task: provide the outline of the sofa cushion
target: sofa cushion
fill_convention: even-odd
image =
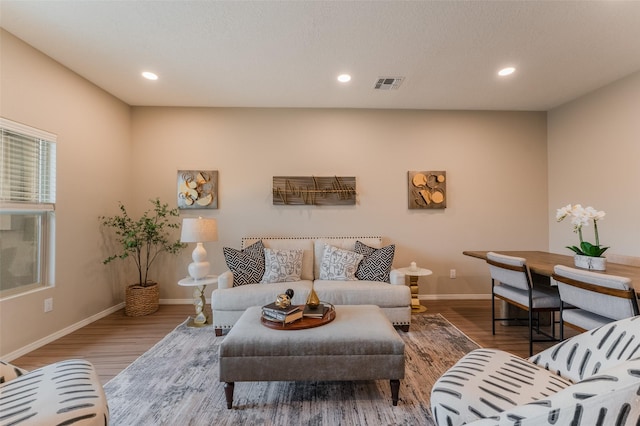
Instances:
[[[390,273],[394,257],[395,249],[395,244],[386,246],[382,248],[376,248],[368,246],[360,241],[356,241],[355,246],[355,252],[364,256],[358,267],[356,274],[356,279],[363,280],[390,282]]]
[[[410,288],[405,285],[393,285],[385,283],[373,281],[346,281],[314,280],[314,289],[321,301],[331,303],[335,305],[359,305],[368,304],[377,305],[382,308],[395,307],[406,307],[410,306],[411,300]]]
[[[331,280],[352,281],[357,280],[355,275],[359,264],[363,258],[363,255],[350,251],[326,244],[322,258],[320,272],[320,279],[325,280]]]
[[[303,254],[303,250],[283,250],[264,248],[265,264],[265,271],[261,281],[262,284],[299,281],[301,277]]]
[[[300,276],[300,280],[312,280],[315,278],[314,273],[314,250],[313,239],[309,238],[289,237],[263,237],[259,238],[251,237],[246,237],[241,239],[244,247],[261,239],[265,248],[284,250],[303,249],[303,257],[302,270]]]
[[[216,289],[212,292],[211,299],[211,307],[213,311],[243,311],[251,306],[262,306],[274,302],[279,294],[283,294],[287,289],[291,289],[295,292],[291,303],[298,305],[304,304],[312,286],[312,282],[307,280],[295,282],[273,283],[268,285],[258,284],[251,284],[234,288]]]
[[[241,250],[238,250],[227,247],[223,247],[223,252],[225,259],[227,265],[233,274],[233,287],[242,285],[259,283],[264,275],[265,269],[264,247],[263,242],[260,240]]]
[[[381,247],[381,237],[323,237],[321,238],[317,238],[313,240],[314,262],[314,278],[317,279],[320,277],[320,269],[322,257],[324,252],[324,248],[326,244],[343,249],[353,251],[355,250],[355,242],[360,241],[369,246],[377,248]]]

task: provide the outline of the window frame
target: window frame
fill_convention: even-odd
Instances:
[[[2,216],[8,215],[13,216],[36,216],[34,227],[37,233],[33,240],[37,245],[34,249],[37,261],[36,282],[24,284],[8,289],[0,289],[0,300],[11,298],[54,286],[55,282],[55,200],[56,151],[57,135],[0,117],[0,138],[4,139],[4,132],[7,131],[37,141],[45,141],[50,144],[45,153],[38,151],[38,161],[45,161],[51,168],[46,170],[52,176],[52,182],[47,181],[47,187],[50,191],[51,196],[45,202],[39,201],[23,201],[9,199],[11,191],[0,192],[0,212]],[[10,165],[8,156],[4,164],[0,164],[0,169]],[[39,183],[37,191],[40,195],[42,187]],[[0,183],[3,182],[4,177],[0,175]],[[2,185],[7,186],[11,184],[6,182]],[[0,149],[5,144],[1,142]]]

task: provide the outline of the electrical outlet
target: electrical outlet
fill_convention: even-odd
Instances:
[[[450,269],[450,279],[455,279],[456,277],[456,269]]]
[[[51,312],[53,309],[53,298],[48,298],[44,300],[44,312]]]

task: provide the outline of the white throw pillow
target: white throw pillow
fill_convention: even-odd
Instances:
[[[264,248],[265,260],[265,271],[260,283],[264,284],[268,283],[289,282],[300,281],[300,277],[302,268],[303,253],[303,249],[295,250],[281,250]]]
[[[342,280],[353,281],[357,280],[355,275],[359,264],[362,260],[364,256],[355,252],[338,248],[330,245],[326,245],[323,255],[320,267],[320,280]]]

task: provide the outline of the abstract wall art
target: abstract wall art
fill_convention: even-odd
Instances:
[[[446,188],[446,171],[408,171],[408,209],[442,209],[446,208],[447,199]]]
[[[319,177],[313,176],[305,177],[283,176],[273,177],[273,205],[355,205],[356,201],[356,177]]]
[[[179,170],[177,176],[177,185],[178,189],[177,200],[178,207],[181,209],[218,209],[218,171],[211,170],[207,171],[189,170]]]

